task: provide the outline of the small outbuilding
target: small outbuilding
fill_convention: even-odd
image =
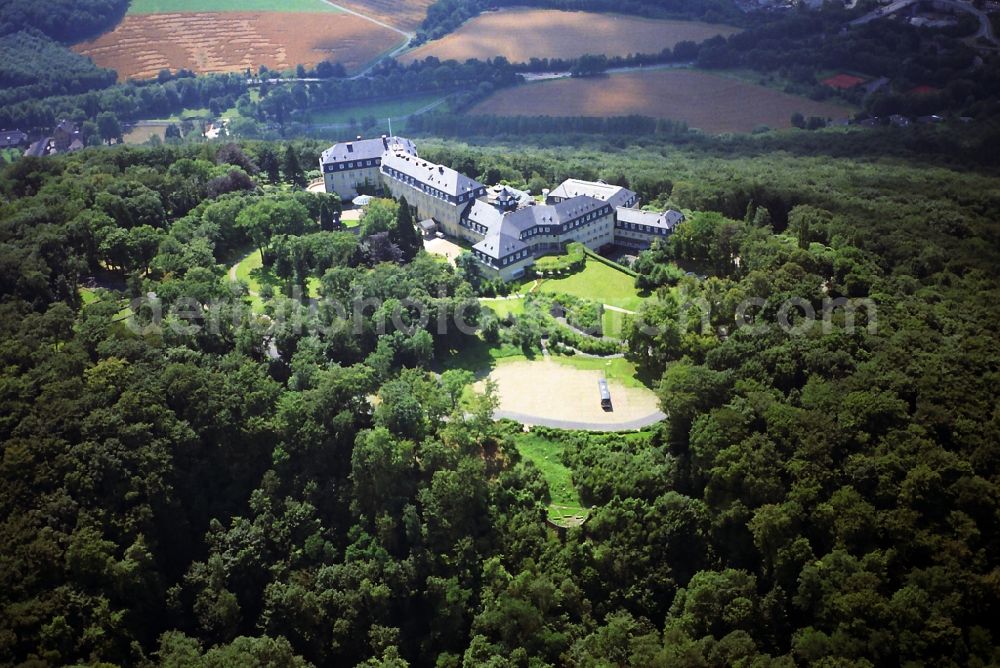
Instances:
[[[431,218],[420,221],[418,224],[419,229],[425,238],[433,238],[438,230],[438,224]]]

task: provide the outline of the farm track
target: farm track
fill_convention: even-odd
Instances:
[[[401,35],[409,40],[413,37],[413,33],[409,33],[387,23],[381,21],[373,17],[327,0],[322,0],[327,4],[341,11],[361,18],[393,31]]]

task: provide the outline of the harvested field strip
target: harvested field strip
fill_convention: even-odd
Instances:
[[[310,13],[321,12],[338,13],[338,9],[322,0],[284,0],[279,3],[272,0],[132,0],[128,10],[128,15],[141,15],[179,13],[257,12],[278,12],[285,13],[306,12]]]
[[[400,61],[409,62],[430,56],[461,61],[471,58],[482,59],[503,56],[512,62],[525,62],[533,58],[574,58],[589,53],[624,56],[633,53],[656,53],[681,41],[699,42],[717,35],[729,36],[740,30],[730,26],[689,21],[656,20],[613,14],[548,10],[516,9],[483,14],[464,24],[458,31],[417,48],[401,57]]]
[[[378,20],[408,32],[415,32],[426,16],[428,6],[432,5],[435,0],[330,0],[334,3]]]
[[[73,47],[75,51],[91,57],[99,66],[116,69],[120,79],[155,77],[161,69],[190,69],[199,73],[213,73],[240,71],[262,65],[278,70],[293,68],[298,64],[313,65],[324,60],[340,61],[350,73],[358,71],[401,40],[398,34],[355,16],[338,13],[233,13],[201,13],[128,16],[111,32]]]
[[[773,128],[788,128],[793,113],[837,119],[850,117],[855,109],[839,104],[814,101],[720,75],[693,70],[662,69],[583,79],[561,79],[530,84],[498,92],[475,106],[469,113],[505,116],[578,116],[603,117],[639,115],[683,121],[708,133],[748,132],[761,125]]]

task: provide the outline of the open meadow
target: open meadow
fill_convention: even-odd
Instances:
[[[365,20],[348,14],[325,12],[226,12],[222,13],[200,13],[129,15],[111,32],[72,47],[78,52],[91,57],[99,66],[115,69],[121,79],[155,77],[160,70],[186,68],[201,74],[240,71],[264,65],[270,69],[283,70],[302,64],[310,66],[325,60],[340,61],[349,72],[358,71],[401,40],[396,33]]]
[[[680,121],[709,133],[748,132],[759,126],[788,128],[792,113],[799,112],[806,116],[841,119],[851,116],[855,110],[842,104],[815,101],[724,76],[695,70],[679,69],[651,69],[644,71],[622,73],[599,77],[549,80],[500,91],[473,107],[471,114],[507,116],[574,116],[605,117],[639,115]]]
[[[699,42],[717,35],[728,36],[740,30],[730,26],[690,21],[659,20],[600,13],[526,9],[513,9],[482,14],[464,24],[455,32],[421,46],[399,58],[406,63],[431,56],[462,61],[471,58],[483,59],[502,56],[513,62],[525,62],[533,58],[575,58],[585,54],[602,53],[609,56],[623,56],[633,53],[656,53],[681,41]]]

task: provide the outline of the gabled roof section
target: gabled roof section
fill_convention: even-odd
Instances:
[[[620,186],[611,185],[601,181],[593,182],[574,179],[568,179],[549,193],[549,197],[568,199],[580,196],[587,196],[601,201],[610,203],[613,207],[626,206],[628,202],[636,197],[636,193]]]
[[[671,231],[685,219],[681,212],[674,210],[667,210],[661,213],[643,211],[631,208],[623,208],[619,207],[617,210],[617,218],[620,223],[628,223],[645,225],[657,228],[661,228]]]
[[[411,140],[401,137],[394,136],[341,142],[330,147],[321,154],[321,164],[342,162],[352,160],[364,160],[380,158],[385,151],[398,151],[409,155],[416,156],[417,152],[415,144]]]
[[[382,156],[382,167],[390,167],[412,178],[417,182],[434,188],[448,195],[456,197],[460,195],[473,193],[484,186],[478,182],[450,168],[427,161],[402,151],[395,151]]]
[[[528,246],[518,238],[501,233],[497,234],[492,234],[473,246],[474,250],[478,251],[489,257],[496,259],[500,259],[508,256],[518,251],[525,249]]]
[[[465,216],[470,221],[487,227],[489,231],[488,234],[498,232],[504,217],[503,213],[493,206],[481,200],[475,200]]]

